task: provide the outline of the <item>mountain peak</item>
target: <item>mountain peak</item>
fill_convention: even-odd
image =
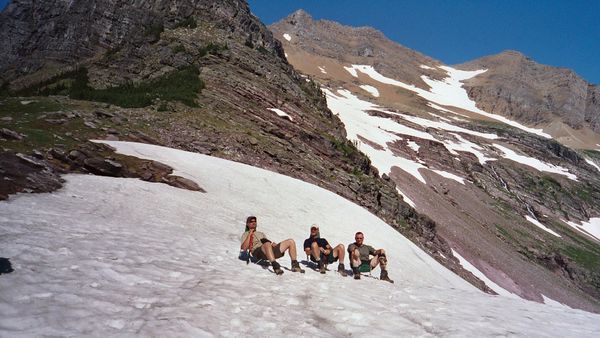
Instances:
[[[311,15],[309,13],[302,9],[298,9],[287,17],[286,19],[304,21],[312,21],[313,19]]]

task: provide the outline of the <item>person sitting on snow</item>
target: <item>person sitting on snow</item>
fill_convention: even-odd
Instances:
[[[389,281],[387,282],[394,283],[389,277],[386,269],[387,261],[386,255],[384,249],[378,249],[376,250],[371,246],[363,244],[364,238],[364,234],[358,231],[355,235],[355,242],[348,246],[348,251],[350,255],[351,266],[354,274],[354,279],[360,279],[360,272],[369,272],[380,264],[381,271],[380,276],[380,280]],[[373,255],[373,259],[369,257]]]
[[[325,265],[333,263],[339,259],[338,270],[337,270],[343,277],[347,276],[343,262],[344,261],[345,249],[343,244],[339,244],[333,248],[331,247],[326,239],[320,237],[319,227],[315,224],[313,224],[310,229],[310,236],[304,242],[304,250],[313,262],[317,262],[320,273],[324,274],[326,271]]]
[[[267,239],[264,233],[256,231],[257,225],[257,218],[254,216],[249,216],[246,221],[246,228],[241,237],[241,250],[248,250],[250,255],[258,259],[267,260],[271,263],[274,271],[278,276],[284,273],[281,267],[276,261],[276,259],[283,257],[285,252],[288,251],[291,259],[291,271],[303,273],[306,272],[302,269],[301,269],[296,258],[296,245],[293,239],[287,239],[279,243],[274,243]]]

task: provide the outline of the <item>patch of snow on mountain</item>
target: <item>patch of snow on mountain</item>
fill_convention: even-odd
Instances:
[[[375,97],[379,97],[380,96],[379,91],[375,87],[368,85],[360,85],[360,89],[361,88],[366,91],[370,93],[371,95]]]
[[[590,159],[589,158],[585,158],[585,161],[589,164],[596,168],[599,172],[600,170],[600,166],[599,166],[594,162]]]
[[[483,133],[471,130],[450,124],[450,123],[435,121],[427,119],[409,115],[397,113],[396,115],[400,116],[405,119],[421,126],[430,127],[443,130],[455,132],[460,132],[484,138],[493,140],[498,138],[497,134],[489,133]]]
[[[402,196],[404,201],[411,206],[411,207],[416,208],[416,204],[404,193],[397,187],[396,186],[396,191]]]
[[[467,110],[495,119],[504,123],[531,133],[547,138],[551,138],[550,134],[544,133],[542,129],[536,129],[528,127],[499,115],[488,113],[476,107],[476,103],[469,98],[467,92],[462,86],[462,81],[469,79],[487,71],[488,70],[464,71],[445,66],[440,66],[440,68],[446,70],[448,77],[442,80],[438,80],[432,79],[424,75],[420,77],[430,87],[430,91],[424,90],[413,85],[406,84],[400,81],[386,77],[376,71],[373,66],[365,65],[352,65],[352,67],[345,67],[346,69],[351,68],[354,73],[358,70],[369,76],[373,79],[382,83],[392,85],[412,91],[429,101],[433,102],[439,105],[458,107]]]
[[[563,221],[572,227],[581,232],[599,241],[600,241],[600,218],[591,218],[586,222],[582,222],[582,224],[577,224],[576,222],[568,221]]]
[[[571,173],[565,168],[546,163],[535,158],[523,155],[519,155],[513,150],[498,144],[493,144],[493,146],[497,148],[504,153],[503,157],[511,160],[531,167],[539,171],[554,173],[559,174],[565,176],[570,179],[577,181],[577,176]]]
[[[436,68],[432,67],[425,65],[420,65],[420,68],[429,70],[433,70]]]
[[[493,161],[497,159],[491,157],[487,157],[481,150],[483,150],[482,147],[463,138],[461,135],[452,133],[452,135],[457,138],[458,142],[454,142],[450,140],[446,140],[445,144],[448,149],[452,151],[461,151],[468,152],[474,154],[477,158],[480,164],[484,164],[489,161]]]
[[[485,283],[486,285],[499,295],[515,299],[521,299],[518,296],[501,287],[491,280],[482,272],[474,266],[467,260],[459,254],[453,249],[451,249],[454,256],[458,259],[460,263],[463,267]]]
[[[291,37],[288,33],[284,33],[283,36],[287,41],[291,41]]]
[[[320,66],[318,67],[321,73],[326,74],[327,74],[327,71],[324,69],[325,68]]]
[[[275,108],[268,108],[268,110],[270,110],[278,115],[278,116],[287,118],[288,119],[291,121],[293,121],[293,119],[290,115],[279,109]]]
[[[428,106],[429,106],[437,110],[438,110],[451,113],[468,119],[469,117],[469,116],[444,108],[431,102],[428,102]]]
[[[416,142],[409,140],[407,141],[408,147],[409,147],[415,151],[417,154],[418,152],[420,147]]]
[[[543,230],[557,237],[562,237],[562,236],[551,229],[547,227],[534,218],[528,215],[525,215],[526,220],[530,222],[538,227]]]
[[[344,69],[350,73],[353,77],[358,77],[358,75],[356,71],[353,67],[348,67],[344,66]]]
[[[454,180],[464,185],[464,178],[461,177],[457,175],[441,170],[438,170],[430,169],[434,172],[438,174],[443,177]]]
[[[0,246],[3,255],[10,258],[16,272],[0,276],[0,336],[323,336],[487,336],[600,336],[599,315],[515,299],[486,295],[457,277],[374,215],[331,192],[283,175],[212,157],[151,145],[123,142],[105,142],[124,154],[158,161],[173,167],[176,174],[192,179],[208,192],[200,193],[135,179],[103,177],[90,175],[65,175],[65,186],[53,194],[20,194],[0,203]],[[279,260],[286,273],[277,277],[269,269],[237,260],[245,216],[258,215],[258,228],[276,242],[290,237],[300,244],[308,235],[310,224],[319,223],[322,235],[334,244],[352,242],[355,230],[363,230],[366,243],[385,248],[388,254],[390,275],[397,283],[391,284],[367,277],[357,281],[330,271],[325,276],[309,269],[303,274],[291,273],[288,255]]]
[[[433,116],[443,121],[450,122],[451,122],[450,119],[443,117],[439,115],[433,113],[429,113],[429,115]]]

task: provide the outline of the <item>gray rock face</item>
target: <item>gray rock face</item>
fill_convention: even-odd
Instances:
[[[250,35],[253,40],[268,49],[274,49],[283,56],[281,48],[277,41],[272,39],[269,32],[261,29],[262,25],[250,12],[246,3],[238,0],[208,1],[176,0],[128,1],[112,0],[72,1],[67,0],[47,1],[15,0],[10,3],[0,15],[0,72],[4,81],[10,80],[22,75],[28,74],[45,66],[53,66],[70,65],[109,51],[156,41],[164,29],[175,27],[187,18],[192,17],[197,21],[213,22],[231,30],[231,33]]]
[[[527,123],[533,123],[548,122],[557,117],[573,128],[589,127],[596,132],[600,132],[600,88],[596,85],[590,84],[569,69],[540,65],[519,52],[507,51],[497,55],[489,56],[466,63],[457,67],[471,70],[485,68],[489,70],[468,81],[466,85],[470,97],[477,102],[479,108],[492,113],[513,117],[520,121]]]

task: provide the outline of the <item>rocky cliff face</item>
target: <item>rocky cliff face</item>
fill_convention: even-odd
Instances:
[[[598,311],[600,302],[600,239],[572,228],[574,220],[586,221],[600,215],[600,209],[595,202],[600,196],[600,175],[594,165],[598,165],[599,153],[594,151],[575,151],[539,132],[491,114],[476,113],[488,105],[475,93],[486,85],[504,86],[501,93],[516,110],[512,114],[502,115],[548,132],[547,123],[556,117],[553,107],[567,107],[574,115],[571,119],[585,122],[588,84],[574,76],[572,72],[544,68],[529,61],[509,56],[493,64],[461,65],[461,70],[489,69],[462,83],[450,74],[466,74],[396,44],[369,28],[353,28],[326,21],[316,21],[300,10],[271,26],[274,36],[281,40],[288,60],[294,67],[326,88],[331,109],[342,117],[348,132],[361,150],[365,151],[397,188],[415,204],[415,209],[436,221],[437,230],[451,246],[501,288],[527,299],[542,301],[544,295],[576,307]],[[524,165],[526,157],[530,163],[548,163],[555,168],[560,167],[577,176],[577,180]],[[551,92],[552,104],[541,111],[539,98],[542,91]],[[464,99],[454,101],[444,94],[457,98],[464,92]],[[514,150],[516,154],[509,156],[500,149]],[[466,102],[469,97],[476,100],[471,107]],[[589,140],[596,141],[597,134],[592,132]],[[560,91],[558,82],[569,90]],[[532,76],[530,67],[539,67]],[[368,53],[361,52],[366,45]]]
[[[30,176],[43,177],[42,172],[59,183],[56,172],[82,172],[116,176],[139,177],[146,180],[185,185],[158,164],[146,163],[115,155],[86,141],[92,137],[150,142],[235,160],[295,177],[333,191],[363,206],[384,219],[448,267],[482,289],[490,291],[483,283],[451,259],[452,253],[444,239],[437,234],[435,223],[406,204],[390,181],[380,178],[367,157],[348,141],[341,121],[329,111],[323,94],[316,83],[298,74],[285,60],[280,42],[252,15],[244,1],[175,1],[127,2],[106,0],[85,2],[57,1],[13,1],[0,17],[3,60],[0,66],[3,82],[0,110],[7,135],[17,135],[0,139],[0,143],[10,161],[20,161],[28,170],[8,170],[1,173],[10,187],[0,190],[4,194],[55,189],[56,184],[42,190],[32,186]],[[24,160],[14,153],[22,153],[29,160]]]
[[[596,132],[600,132],[600,87],[587,82],[571,70],[538,64],[521,53],[513,51],[507,51],[496,55],[488,56],[457,66],[466,69],[488,69],[488,71],[467,82],[469,96],[475,100],[480,108],[486,111],[516,118],[517,120],[532,124],[548,123],[557,118],[576,129],[588,127]]]

